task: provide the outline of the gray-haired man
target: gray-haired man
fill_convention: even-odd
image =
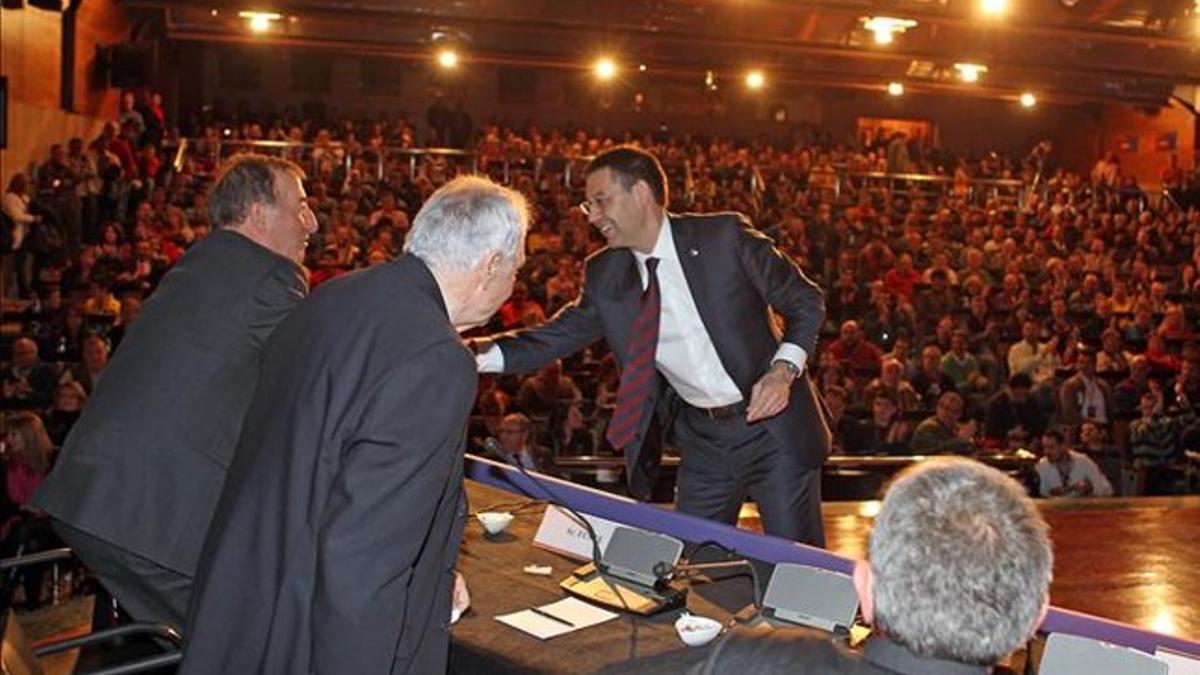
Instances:
[[[128,330],[66,442],[55,467],[35,496],[34,504],[52,515],[55,529],[134,619],[182,626],[189,601],[197,562],[259,373],[261,352],[272,331],[307,293],[306,274],[298,264],[317,221],[307,204],[300,168],[287,161],[259,155],[241,155],[224,167],[210,194],[209,205],[215,232],[192,248],[166,276],[146,304],[137,323]]]
[[[1029,639],[1045,617],[1052,571],[1052,553],[1046,524],[1021,486],[995,469],[968,459],[948,458],[926,461],[901,473],[890,486],[870,538],[868,560],[858,562],[853,575],[864,618],[875,630],[861,653],[853,653],[828,635],[802,630],[733,636],[714,649],[707,662],[692,672],[772,673],[785,671],[817,673],[935,675],[982,675]]]
[[[480,178],[459,178],[433,194],[416,217],[402,257],[324,284],[274,334],[217,514],[202,557],[182,673],[433,673],[446,671],[453,571],[466,514],[462,483],[466,424],[476,393],[476,366],[457,332],[485,323],[511,292],[523,255],[527,216],[525,201],[519,194]]]

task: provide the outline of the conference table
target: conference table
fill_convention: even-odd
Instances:
[[[533,480],[505,465],[468,456],[468,494],[473,512],[497,509],[517,511],[515,519],[504,533],[496,536],[486,535],[476,518],[468,521],[459,566],[469,585],[473,608],[452,629],[451,672],[543,673],[644,672],[674,672],[674,667],[703,659],[706,648],[685,647],[672,625],[679,612],[650,617],[622,616],[607,623],[543,641],[501,623],[494,617],[565,598],[557,584],[582,562],[531,545],[546,505],[538,500],[564,501],[583,513],[679,538],[686,542],[715,541],[756,562],[762,586],[767,582],[773,563],[792,562],[844,573],[851,571],[852,559],[841,555],[674,512],[661,506],[644,504],[565,481],[534,475]],[[1161,647],[1200,657],[1200,643],[1193,640],[1192,626],[1153,626],[1174,636],[1068,610],[1052,608],[1042,631],[1082,635],[1149,652]],[[726,572],[692,585],[686,610],[731,625],[734,614],[753,604],[752,581],[747,573]],[[852,539],[843,533],[849,521],[873,518],[870,505],[853,512],[847,505],[826,513],[826,522],[832,522],[831,543],[848,544]],[[1065,597],[1058,589],[1072,587],[1072,580],[1059,575],[1052,593],[1056,602]],[[535,576],[522,571],[529,564],[550,566],[551,576]],[[1177,620],[1190,620],[1188,611],[1172,615]],[[1070,557],[1074,574],[1082,560]],[[1174,596],[1186,604],[1181,587]],[[663,663],[675,664],[664,671]]]
[[[565,598],[557,584],[583,563],[531,545],[546,505],[540,504],[519,510],[507,530],[496,536],[487,535],[476,518],[469,519],[457,567],[467,581],[471,599],[471,610],[452,628],[451,673],[589,673],[618,667],[622,672],[637,672],[628,660],[690,650],[678,637],[673,625],[678,611],[652,617],[624,615],[602,624],[544,641],[497,621],[494,617]],[[739,607],[750,603],[753,596],[748,576],[716,582],[731,599],[722,607],[720,595],[707,590],[689,592],[688,605],[689,612],[726,622]],[[478,482],[468,481],[468,493],[472,511],[490,510],[494,504],[510,509],[523,498]],[[550,566],[551,576],[535,576],[522,571],[526,565]]]

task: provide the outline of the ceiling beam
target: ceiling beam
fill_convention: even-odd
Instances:
[[[430,63],[432,57],[427,49],[403,47],[388,43],[236,33],[214,33],[172,29],[168,36],[172,40],[244,45],[266,45],[303,49],[318,49],[365,56],[382,56],[405,61]],[[784,71],[771,73],[771,83],[779,85],[806,86],[885,93],[887,83],[877,78],[843,73],[800,71]],[[942,82],[904,80],[906,91],[913,93],[925,93],[1013,101],[1020,95],[1022,89],[983,84],[965,85]],[[587,65],[576,60],[536,55],[471,52],[469,62],[491,65],[525,67],[586,72]],[[1080,90],[1057,89],[1037,92],[1042,102],[1066,105],[1116,100],[1137,105],[1161,106],[1165,99],[1149,95],[1104,96]],[[701,68],[652,67],[653,75],[699,82],[705,73]]]
[[[943,54],[887,48],[881,49],[861,48],[823,43],[765,38],[753,39],[658,30],[641,25],[624,25],[604,28],[608,35],[632,35],[647,41],[686,46],[702,45],[722,51],[736,51],[743,54],[761,54],[767,51],[791,55],[826,58],[907,63],[916,60],[948,65],[956,60]],[[1185,84],[1200,84],[1200,70],[1183,71],[1174,67],[1149,67],[1083,66],[1025,58],[1002,57],[988,60],[986,64],[994,71],[1008,69],[1036,84],[1039,76],[1049,71],[1072,77],[1122,78],[1148,80],[1164,85]],[[491,17],[461,17],[415,10],[398,9],[381,15],[377,19],[389,17],[395,21],[421,21],[433,24],[450,24],[469,28],[562,35],[569,31],[592,37],[597,35],[596,23],[554,18],[522,19]],[[348,20],[347,12],[329,6],[294,2],[286,5],[288,12],[294,12],[301,16],[315,16]]]

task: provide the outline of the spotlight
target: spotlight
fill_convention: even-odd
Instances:
[[[271,12],[247,11],[240,11],[237,15],[241,18],[247,19],[249,28],[254,32],[261,33],[269,29],[271,22],[282,19],[282,14]]]
[[[1037,102],[1036,96],[1030,92],[1025,92],[1021,94],[1019,99],[1022,106],[1026,108],[1031,108],[1035,106]]]
[[[594,66],[594,71],[597,77],[602,80],[610,80],[616,75],[617,67],[615,63],[611,58],[604,57],[597,60]]]
[[[890,82],[887,86],[887,91],[889,95],[894,96],[900,96],[904,94],[905,89],[903,84],[899,82]]]
[[[745,82],[747,87],[753,90],[761,89],[765,83],[765,77],[761,70],[752,70],[747,73],[745,77]]]
[[[971,83],[977,82],[981,74],[987,72],[988,68],[984,65],[969,63],[955,63],[953,67],[959,72],[960,77],[964,82]]]
[[[639,72],[645,72],[649,69],[645,63],[641,63],[638,68]]]
[[[908,19],[881,16],[879,17],[865,17],[861,19],[864,28],[872,32],[876,44],[885,45],[893,42],[895,34],[901,34],[917,25],[917,21]]]
[[[996,16],[1003,14],[1008,9],[1008,0],[980,0],[980,9],[985,15]]]
[[[453,49],[441,49],[437,55],[437,63],[444,69],[452,69],[458,66],[459,60],[458,54]]]

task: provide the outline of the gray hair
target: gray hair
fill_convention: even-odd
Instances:
[[[1053,557],[1046,524],[1021,485],[994,468],[961,457],[926,461],[901,473],[888,490],[870,538],[869,557],[874,576],[875,626],[919,655],[990,666],[1011,653],[1031,636],[1046,600],[1052,575]]]
[[[208,209],[213,226],[219,228],[234,227],[245,221],[249,214],[251,206],[256,203],[272,205],[277,203],[276,176],[290,173],[303,180],[306,174],[298,165],[286,159],[253,153],[246,153],[235,156],[222,166],[218,177],[209,194]]]
[[[433,269],[466,271],[480,263],[487,254],[499,251],[506,260],[516,263],[523,248],[529,217],[526,199],[520,193],[481,177],[465,176],[454,179],[437,190],[425,203],[415,218],[406,239],[404,250],[420,259]]]

